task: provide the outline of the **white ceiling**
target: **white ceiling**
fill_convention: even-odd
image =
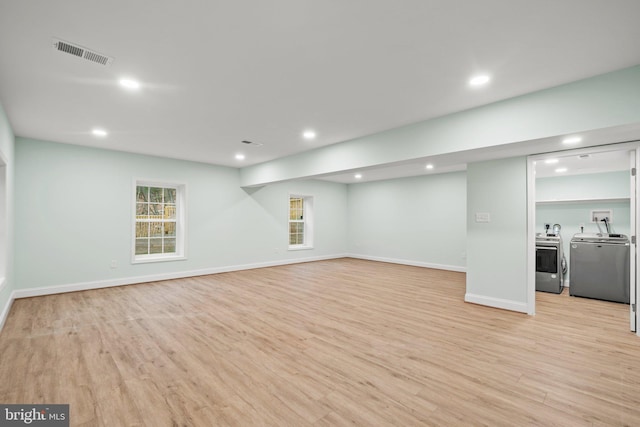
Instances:
[[[111,0],[102,2],[81,0],[0,0],[0,99],[16,135],[26,137],[240,167],[339,142],[545,88],[639,64],[640,0],[318,0],[231,1]],[[51,46],[53,37],[78,44],[114,58],[113,64],[106,67],[55,51]],[[472,90],[465,84],[470,76],[480,72],[490,73],[492,81],[488,87]],[[137,78],[143,86],[135,93],[122,90],[116,81],[123,77]],[[99,126],[110,132],[106,138],[98,139],[89,132]],[[305,141],[300,134],[310,128],[319,134],[314,141]],[[263,143],[260,147],[242,145],[242,139]],[[247,157],[242,163],[233,158],[241,150]],[[390,165],[390,171],[407,170],[406,165]]]
[[[591,153],[587,154],[583,153],[573,153],[569,155],[550,155],[545,159],[538,160],[535,164],[535,168],[536,178],[552,177],[566,175],[576,175],[627,170],[630,168],[630,163],[629,152],[624,150],[618,151],[608,151]]]

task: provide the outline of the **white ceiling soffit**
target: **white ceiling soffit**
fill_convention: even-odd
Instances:
[[[561,138],[553,137],[495,146],[479,149],[448,153],[448,154],[375,167],[357,169],[315,177],[318,179],[347,184],[354,184],[382,180],[460,171],[465,170],[468,163],[535,154],[542,159],[536,162],[536,178],[558,175],[553,164],[546,164],[542,161],[546,158],[558,158],[563,162],[571,162],[576,155],[576,151],[602,152],[602,156],[595,155],[591,158],[575,159],[575,164],[562,166],[568,169],[566,174],[580,174],[616,171],[625,169],[629,161],[627,155],[616,148],[621,145],[617,143],[637,142],[640,134],[640,123],[636,124],[624,125],[581,133],[582,140],[579,147],[564,145]],[[355,179],[355,174],[363,175],[360,179]],[[433,165],[433,169],[426,169],[427,164]]]
[[[318,179],[328,181],[347,184],[376,181],[417,176],[454,172],[466,170],[466,164],[453,161],[446,161],[442,160],[437,166],[431,162],[428,163],[422,159],[410,162],[404,162],[401,164],[391,164],[378,167],[361,169],[350,171],[344,173],[334,174],[318,177]],[[434,168],[430,169],[425,168],[427,164],[432,164]],[[356,174],[360,174],[360,178],[356,178]]]
[[[0,0],[0,100],[17,136],[238,167],[246,166],[363,136],[639,64],[640,1],[634,0],[476,0],[354,0],[337,2],[298,0],[231,2],[195,2],[47,0],[16,1]],[[101,55],[118,58],[108,67],[85,63],[51,48],[52,36]],[[493,77],[488,87],[472,90],[467,85],[468,78],[483,71]],[[128,93],[117,85],[120,78],[140,80],[140,90]],[[90,132],[97,125],[110,132],[107,138],[97,139]],[[308,141],[301,136],[305,130],[315,130],[317,137]],[[242,144],[243,140],[259,142],[263,146]],[[241,162],[234,157],[239,151],[246,156]]]

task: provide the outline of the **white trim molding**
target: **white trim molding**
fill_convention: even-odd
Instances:
[[[491,297],[484,296],[475,294],[466,293],[464,298],[466,302],[507,310],[528,314],[528,305],[527,303]]]
[[[144,283],[184,278],[237,271],[301,263],[349,257],[344,254],[333,255],[302,258],[239,265],[209,268],[196,270],[131,277],[69,284],[14,290],[14,299],[88,290]]]
[[[153,262],[181,261],[187,259],[187,185],[182,182],[164,182],[153,179],[144,179],[133,177],[133,183],[132,188],[133,192],[132,207],[131,264],[139,264]],[[137,217],[137,190],[138,186],[152,187],[167,188],[172,188],[176,190],[176,197],[175,204],[176,212],[175,225],[176,229],[175,244],[175,253],[168,253],[136,255],[136,233],[137,225],[139,221]],[[162,222],[166,221],[173,222],[173,220],[159,219],[158,222]],[[147,222],[154,220],[145,220]]]
[[[288,232],[287,237],[287,241],[290,242],[291,234],[290,229],[292,223],[303,223],[303,244],[288,244],[288,251],[315,249],[314,248],[314,195],[291,194],[290,192],[288,199],[288,221],[287,228]],[[303,209],[302,219],[292,220],[291,217],[291,198],[298,199],[302,199]]]
[[[1,332],[9,313],[12,305],[15,298],[15,292],[16,291],[12,292],[7,301],[5,305],[0,313],[0,332]]]
[[[461,272],[466,272],[466,266],[458,266],[439,264],[426,262],[391,258],[374,256],[359,254],[348,254],[347,256],[351,258],[374,261],[384,262],[405,265],[444,270],[450,271]]]

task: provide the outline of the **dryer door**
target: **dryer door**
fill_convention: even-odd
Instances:
[[[540,246],[536,246],[536,272],[549,273],[558,274],[558,258],[557,253],[558,249],[556,247]]]

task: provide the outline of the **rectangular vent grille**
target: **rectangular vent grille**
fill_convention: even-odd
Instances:
[[[264,144],[260,143],[254,142],[246,140],[242,140],[244,141],[240,141],[244,144],[256,146],[261,146]]]
[[[53,48],[58,51],[63,52],[82,58],[86,60],[106,66],[111,65],[113,58],[107,56],[96,52],[78,45],[63,41],[58,39],[54,39]]]

